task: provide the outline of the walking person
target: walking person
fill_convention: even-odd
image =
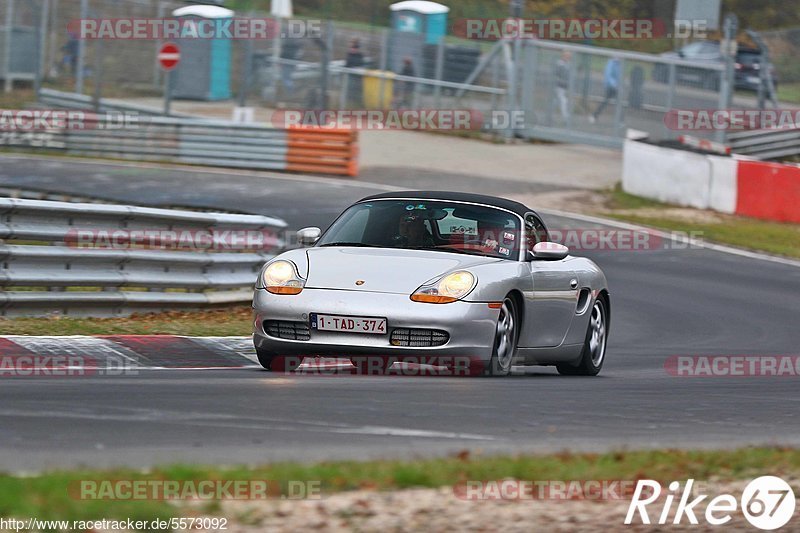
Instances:
[[[611,100],[617,98],[619,92],[621,73],[621,63],[619,58],[613,57],[607,63],[604,72],[604,82],[605,94],[604,99],[593,115],[589,119],[592,124],[596,123],[600,116],[609,104]]]
[[[415,88],[415,83],[412,81],[405,81],[400,84],[400,94],[398,104],[396,107],[407,107],[411,105],[413,101],[413,96]],[[400,74],[402,76],[415,78],[416,74],[412,58],[406,56],[403,60],[403,67]]]
[[[68,32],[68,41],[60,48],[63,53],[62,66],[66,68],[69,67],[69,72],[74,78],[77,73],[77,66],[79,57],[80,45],[76,35],[72,32]]]
[[[569,80],[570,72],[571,52],[564,50],[555,65],[556,95],[556,101],[563,120],[566,122],[569,120],[570,113],[569,100]]]

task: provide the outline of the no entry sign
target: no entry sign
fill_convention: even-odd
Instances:
[[[158,54],[157,58],[162,69],[166,71],[170,71],[177,67],[180,62],[181,55],[179,47],[173,43],[166,43],[161,48]]]

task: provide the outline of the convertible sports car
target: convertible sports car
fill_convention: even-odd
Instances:
[[[302,229],[297,238],[306,248],[286,252],[265,265],[258,278],[254,300],[255,320],[254,341],[260,363],[267,369],[295,370],[304,356],[332,356],[363,360],[366,355],[377,365],[398,362],[429,362],[450,368],[468,365],[472,374],[508,376],[513,365],[555,365],[562,375],[598,375],[604,363],[610,322],[610,297],[604,273],[591,260],[569,256],[569,248],[552,242],[539,214],[511,200],[471,194],[444,192],[396,192],[367,197],[347,209],[323,234],[319,228]]]

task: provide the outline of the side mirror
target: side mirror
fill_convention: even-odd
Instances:
[[[557,243],[549,242],[540,242],[534,246],[533,250],[530,253],[535,260],[562,260],[568,257],[570,251],[568,247]]]
[[[298,231],[297,234],[298,243],[302,246],[313,246],[320,239],[322,232],[320,228],[316,227],[308,227],[310,228],[305,228]]]

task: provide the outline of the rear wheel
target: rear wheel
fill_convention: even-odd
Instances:
[[[485,375],[490,376],[506,376],[510,374],[514,358],[516,354],[518,337],[517,316],[518,316],[515,303],[511,297],[507,297],[504,301],[501,308],[495,333],[492,357],[488,367],[485,371]]]
[[[608,305],[603,297],[599,297],[595,302],[592,310],[583,350],[580,361],[577,366],[566,364],[557,365],[558,372],[563,375],[596,376],[601,370],[605,360],[606,348],[608,333]]]

